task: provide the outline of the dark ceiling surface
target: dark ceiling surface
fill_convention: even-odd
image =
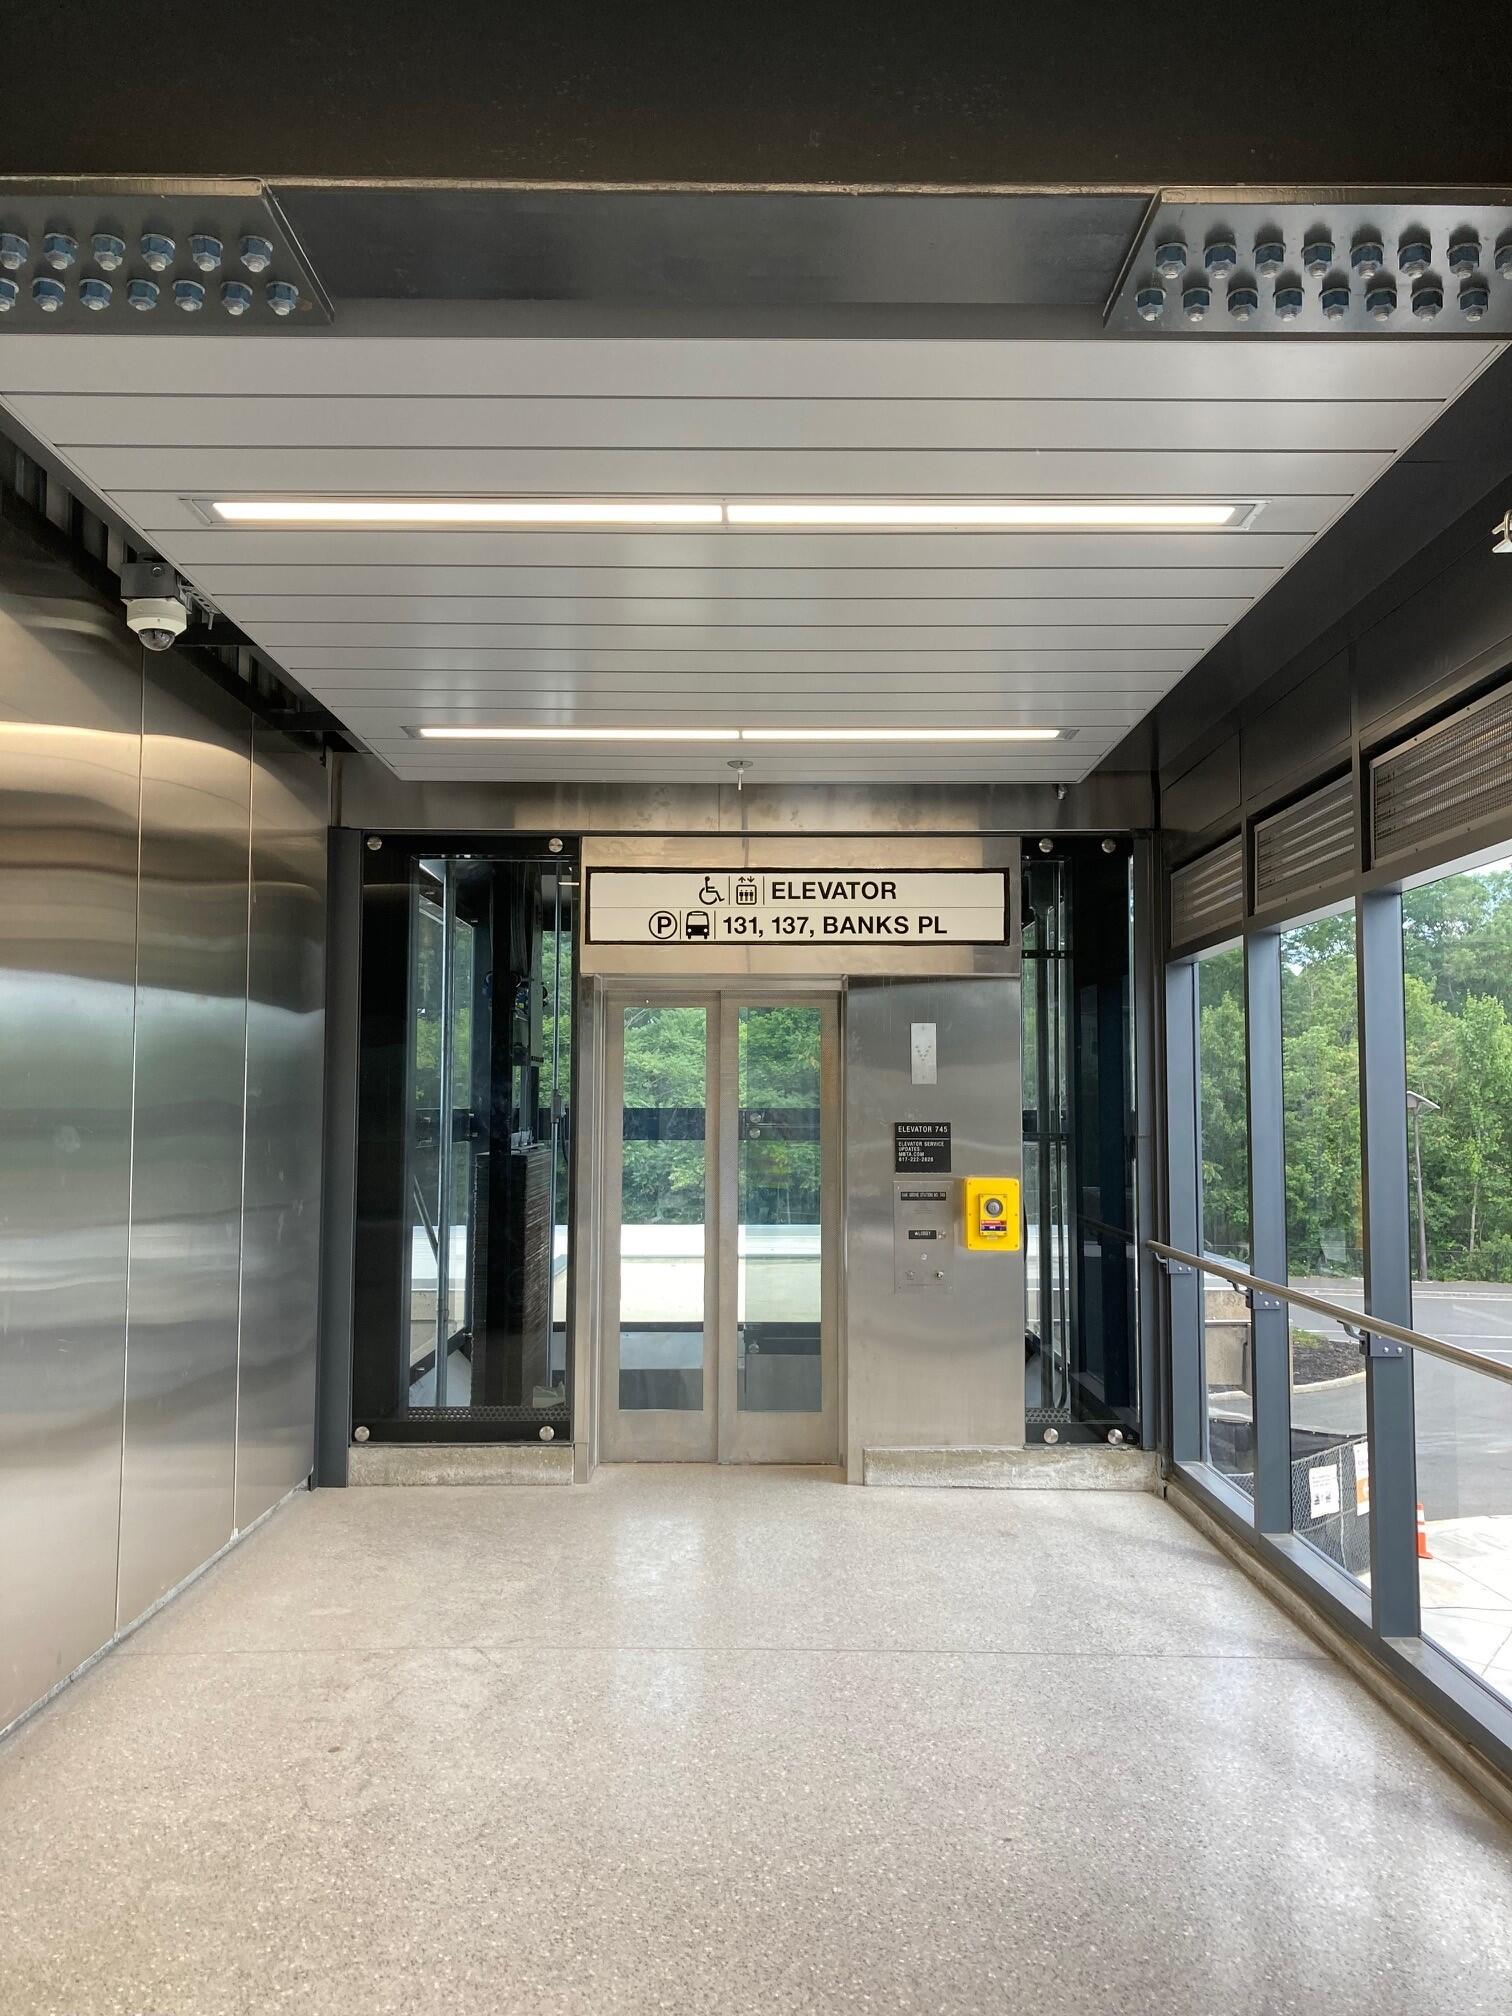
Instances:
[[[1405,4],[1399,0],[1270,0],[1258,9],[1184,0],[1120,7],[1090,0],[935,0],[932,5],[784,0],[735,7],[702,0],[451,1],[429,8],[378,0],[57,0],[7,10],[0,173],[467,179],[795,184],[1062,184],[1135,189],[1179,182],[1497,184],[1512,178],[1506,109],[1512,10],[1498,4]]]

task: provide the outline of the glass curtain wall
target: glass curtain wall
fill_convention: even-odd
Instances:
[[[1250,1262],[1250,1190],[1244,957],[1242,945],[1212,951],[1197,962],[1197,1080],[1202,1252],[1244,1266]],[[1243,1291],[1217,1275],[1206,1275],[1201,1286],[1208,1459],[1246,1489],[1253,1490],[1254,1462],[1253,1406],[1254,1388],[1249,1308]]]
[[[1289,929],[1281,937],[1281,1012],[1287,1275],[1289,1284],[1360,1310],[1364,1307],[1357,972],[1353,907]],[[1333,1322],[1293,1308],[1289,1321],[1293,1530],[1357,1578],[1369,1568],[1369,1500],[1365,1364],[1358,1342]]]
[[[1413,1271],[1413,1326],[1512,1364],[1512,859],[1510,855],[1487,866],[1443,875],[1404,894],[1402,903],[1407,1066],[1405,1094]],[[1418,1573],[1423,1633],[1505,1696],[1512,1699],[1512,1388],[1420,1352],[1414,1355],[1414,1410],[1420,1527]]]
[[[1371,1633],[1377,1653],[1410,1686],[1469,1707],[1466,1675],[1486,1689],[1478,1715],[1499,1757],[1512,1729],[1512,1386],[1497,1376],[1365,1330],[1366,1219],[1374,1312],[1499,1367],[1512,1367],[1512,848],[1420,874],[1396,888],[1373,879],[1356,901],[1293,923],[1257,920],[1245,941],[1171,959],[1166,984],[1172,1246],[1206,1260],[1202,1272],[1175,1258],[1169,1272],[1173,1457],[1216,1510],[1242,1523],[1290,1581],[1312,1581]],[[1246,1287],[1251,1270],[1286,1287],[1286,1295]],[[1296,1294],[1338,1305],[1337,1318],[1303,1307]],[[1210,1270],[1220,1262],[1241,1276],[1231,1285]]]
[[[418,1440],[556,1435],[568,1430],[568,1286],[575,872],[564,860],[449,852],[381,838],[365,860],[362,1053],[360,1065],[357,1329],[353,1368],[354,1423],[374,1438]]]
[[[1132,945],[1131,847],[1122,841],[1059,841],[1026,856],[1023,887],[1023,1122],[1027,1235],[1026,1434],[1034,1440],[1104,1439],[1112,1428],[1129,1441],[1140,1435],[1135,1301],[1133,1040],[1130,980]]]

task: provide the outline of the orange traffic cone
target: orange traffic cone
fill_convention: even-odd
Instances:
[[[1422,1502],[1418,1501],[1416,1507],[1416,1555],[1419,1560],[1428,1560],[1432,1558],[1427,1543],[1425,1516]]]

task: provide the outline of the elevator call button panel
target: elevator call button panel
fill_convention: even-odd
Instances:
[[[965,1245],[968,1251],[1018,1252],[1022,1242],[1020,1187],[1019,1179],[1003,1176],[969,1176],[964,1179]]]
[[[894,1233],[895,1289],[905,1291],[949,1288],[954,1245],[953,1186],[947,1181],[927,1183],[895,1181],[894,1198]]]

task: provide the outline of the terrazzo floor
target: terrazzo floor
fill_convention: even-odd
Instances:
[[[1505,2016],[1512,2004],[1512,1835],[1174,1512],[1145,1495],[846,1489],[824,1473],[646,1468],[605,1471],[585,1489],[352,1490],[302,1496],[0,1748],[0,2011],[10,2016],[203,2016],[288,2009],[306,2016],[474,2016],[474,2012],[1036,2012]]]

